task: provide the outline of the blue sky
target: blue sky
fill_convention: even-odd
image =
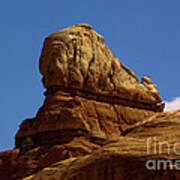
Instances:
[[[70,1],[58,0],[39,0],[23,1],[25,0],[11,1],[1,1],[0,10],[0,86],[0,115],[1,119],[0,134],[0,150],[6,150],[14,147],[14,138],[19,126],[23,119],[33,117],[43,102],[44,98],[43,94],[44,90],[41,81],[41,76],[38,69],[38,61],[43,43],[44,38],[49,34],[63,28],[80,23],[90,23],[96,31],[104,36],[106,43],[112,51],[121,61],[125,65],[135,72],[138,77],[146,75],[150,75],[153,81],[157,84],[161,95],[164,101],[171,101],[180,96],[180,85],[179,81],[180,73],[179,69],[180,65],[180,1],[176,0],[171,1],[169,0],[110,0],[91,0],[87,1],[83,0]]]

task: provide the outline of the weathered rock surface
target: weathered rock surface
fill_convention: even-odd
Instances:
[[[84,24],[79,24],[71,27],[57,32],[51,35],[46,38],[40,59],[40,71],[43,76],[43,81],[45,88],[57,86],[61,86],[70,89],[76,89],[85,91],[93,93],[97,95],[103,95],[112,97],[121,98],[127,100],[134,101],[138,103],[152,104],[156,105],[162,101],[157,90],[149,78],[143,78],[143,82],[139,84],[139,80],[132,71],[127,68],[116,58],[105,44],[104,42],[104,38],[93,30],[90,25]]]
[[[105,179],[131,179],[135,178],[137,173],[139,179],[145,179],[145,173],[149,173],[143,164],[146,159],[158,157],[151,154],[147,155],[145,151],[145,138],[155,136],[165,139],[176,141],[179,135],[179,111],[170,113],[162,113],[164,106],[162,102],[156,86],[148,76],[144,77],[141,83],[132,71],[126,68],[112,53],[105,44],[103,37],[95,32],[89,25],[81,24],[57,32],[51,35],[46,38],[40,59],[40,71],[43,76],[43,83],[46,90],[44,103],[37,113],[36,117],[24,120],[20,126],[15,138],[15,149],[0,153],[0,177],[4,180],[18,180],[28,176],[26,179]],[[153,172],[147,176],[150,179],[155,177]],[[166,177],[163,173],[158,176]],[[166,137],[165,130],[168,134]]]
[[[20,147],[24,139],[29,136],[33,139],[36,146],[50,144],[64,143],[69,141],[75,136],[82,136],[102,139],[122,135],[123,129],[145,118],[163,110],[164,105],[161,103],[161,99],[157,90],[156,85],[154,85],[149,77],[144,77],[141,83],[131,70],[127,69],[112,53],[105,44],[102,36],[96,33],[89,25],[81,24],[57,32],[51,35],[46,38],[40,59],[40,71],[43,76],[43,84],[47,89],[45,93],[46,98],[43,106],[42,106],[34,119],[27,119],[21,124],[20,129],[16,135],[16,147]]]
[[[179,142],[180,130],[179,132],[180,124],[180,111],[176,111],[163,113],[158,113],[151,117],[146,119],[140,123],[133,125],[125,130],[125,134],[119,137],[106,139],[104,142],[98,142],[93,139],[87,139],[83,137],[76,137],[69,143],[61,145],[45,146],[38,147],[23,153],[22,154],[18,148],[10,151],[0,152],[0,159],[1,163],[0,168],[0,175],[3,180],[19,179],[30,180],[52,180],[68,180],[72,179],[81,180],[87,179],[104,180],[104,179],[111,180],[126,180],[130,179],[135,180],[160,180],[169,179],[178,180],[180,177],[179,168],[180,170],[180,165],[176,166],[175,162],[180,159],[180,147]],[[149,170],[146,168],[148,160],[171,160],[164,166],[168,169],[163,171],[164,164],[161,165],[159,170]],[[166,142],[160,150],[159,149],[159,143]],[[174,149],[175,143],[178,143],[175,152]],[[150,137],[149,145],[147,145],[148,139]]]
[[[86,155],[93,152],[94,150],[99,148],[101,142],[98,142],[98,144],[95,140],[94,143],[91,142],[87,139],[83,137],[74,137],[69,143],[59,144],[53,146],[49,145],[43,146],[39,146],[28,151],[23,152],[22,149],[16,148],[17,149],[1,152],[0,153],[0,179],[5,180],[21,180],[23,177],[39,171],[39,170],[52,164],[58,161],[68,159],[73,157],[77,157],[81,156]]]
[[[144,121],[140,124],[136,124],[125,136],[110,140],[103,146],[89,155],[73,158],[67,159],[63,161],[60,161],[50,166],[45,168],[37,173],[28,177],[24,178],[24,180],[38,180],[42,179],[47,180],[53,179],[56,180],[60,179],[67,180],[83,180],[87,179],[100,180],[129,180],[127,179],[136,180],[165,180],[171,179],[176,180],[180,179],[180,174],[178,170],[180,170],[180,146],[179,142],[180,130],[179,132],[180,124],[180,110],[175,112],[163,113],[155,116]],[[148,160],[162,160],[159,166],[159,170],[157,164],[152,167],[152,163],[148,163]],[[148,146],[147,144],[148,138],[152,138]],[[163,142],[165,142],[162,146],[158,144]],[[176,150],[175,149],[175,143],[177,143]],[[159,151],[159,147],[162,147],[161,151]]]
[[[73,137],[78,136],[91,137],[101,139],[105,139],[109,137],[120,136],[123,132],[125,128],[156,113],[152,111],[140,109],[122,105],[118,103],[109,103],[86,98],[75,95],[71,93],[65,93],[62,91],[56,91],[56,93],[48,94],[44,103],[37,114],[36,118],[32,119],[27,119],[21,124],[20,129],[16,135],[16,146],[20,147],[23,141],[26,137],[31,136],[34,140],[36,145],[41,145],[63,143],[70,141]]]

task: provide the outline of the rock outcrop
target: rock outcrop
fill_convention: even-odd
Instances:
[[[25,139],[30,135],[37,147],[39,145],[62,143],[67,142],[75,136],[85,136],[89,138],[96,138],[103,139],[109,137],[118,136],[123,133],[123,129],[145,118],[163,110],[163,105],[156,87],[152,82],[149,77],[144,77],[141,84],[132,71],[125,67],[112,53],[105,44],[103,37],[95,32],[90,25],[80,24],[57,32],[51,35],[46,38],[43,47],[39,65],[41,74],[43,75],[43,83],[46,90],[45,94],[46,98],[43,106],[42,106],[34,119],[25,120],[22,124],[16,136],[16,147],[20,147]]]
[[[51,35],[46,38],[40,59],[40,71],[43,76],[43,83],[45,88],[50,88],[58,86],[65,88],[79,90],[84,92],[92,93],[97,96],[101,95],[110,97],[121,98],[128,101],[133,101],[137,103],[137,104],[142,103],[150,105],[156,105],[162,101],[157,90],[149,78],[143,78],[143,83],[139,83],[139,80],[132,71],[123,66],[121,62],[116,58],[105,44],[104,39],[101,35],[97,34],[89,25],[84,24],[80,24],[57,32]]]
[[[180,168],[180,150],[179,139],[180,131],[179,133],[180,123],[180,110],[174,112],[166,113],[162,113],[146,120],[142,122],[142,124],[137,125],[129,131],[126,135],[105,143],[101,148],[88,155],[68,159],[55,163],[50,166],[43,169],[37,173],[23,179],[24,180],[50,180],[51,178],[54,180],[83,180],[87,179],[100,180],[167,180],[180,180],[180,174],[179,172]],[[159,143],[163,143],[161,147]]]
[[[103,37],[95,32],[90,25],[84,24],[79,24],[57,32],[47,37],[44,42],[39,64],[40,71],[43,77],[42,81],[46,90],[44,103],[37,113],[36,117],[24,120],[20,126],[15,138],[15,149],[0,153],[0,175],[3,180],[29,179],[113,179],[117,180],[126,177],[134,178],[135,170],[145,173],[147,171],[143,165],[144,161],[149,158],[153,158],[152,154],[146,157],[145,148],[145,138],[155,135],[167,139],[164,135],[164,130],[171,134],[172,132],[178,136],[178,128],[179,112],[174,112],[175,119],[168,119],[171,113],[162,113],[164,106],[156,86],[148,76],[142,78],[142,82],[140,82],[133,72],[124,66],[112,53],[105,44]],[[133,167],[133,160],[130,165],[133,169],[132,173],[127,173],[129,166],[124,164],[134,159],[136,162]],[[90,176],[88,172],[91,167],[92,172]],[[172,136],[176,141],[176,136]],[[171,122],[170,127],[167,124]]]
[[[137,123],[126,129],[124,135],[118,137],[107,139],[102,143],[95,141],[91,144],[85,137],[76,137],[71,142],[60,145],[48,146],[40,146],[23,153],[20,152],[20,149],[16,149],[0,153],[0,171],[1,179],[6,180],[12,179],[14,180],[18,179],[29,180],[60,180],[83,180],[87,179],[102,180],[126,180],[130,179],[135,180],[160,180],[169,179],[178,180],[180,176],[179,172],[180,168],[179,162],[180,156],[179,140],[180,132],[179,130],[180,126],[180,110],[176,111],[163,113],[158,113],[146,119],[140,123]],[[158,162],[161,164],[158,166]]]

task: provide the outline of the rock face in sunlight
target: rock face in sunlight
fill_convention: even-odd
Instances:
[[[24,139],[29,136],[36,140],[36,145],[43,145],[51,143],[61,143],[66,141],[77,135],[80,136],[89,136],[97,138],[104,138],[118,136],[122,134],[124,128],[137,122],[142,120],[146,117],[163,110],[163,104],[161,104],[161,99],[157,90],[156,85],[154,85],[149,77],[144,77],[141,84],[132,71],[128,69],[116,58],[105,44],[103,37],[95,32],[90,25],[80,24],[57,32],[49,36],[45,39],[39,64],[41,74],[43,75],[43,83],[46,90],[45,94],[46,98],[44,104],[37,114],[36,118],[25,120],[22,124],[16,136],[16,147],[20,147]],[[55,133],[58,138],[53,138]]]
[[[40,59],[40,71],[43,76],[43,81],[44,87],[48,89],[54,87],[61,87],[64,89],[73,89],[93,94],[99,96],[105,96],[117,98],[122,98],[126,100],[133,101],[150,105],[155,105],[154,109],[157,108],[156,104],[161,102],[161,99],[155,85],[152,82],[149,77],[144,77],[142,83],[139,83],[139,80],[132,71],[128,69],[116,58],[105,44],[104,42],[104,38],[93,30],[90,25],[80,24],[57,32],[51,35],[46,38]]]
[[[155,136],[160,140],[170,142],[170,148],[180,135],[179,130],[180,111],[163,113],[164,106],[156,86],[148,76],[142,78],[141,83],[134,73],[123,65],[118,58],[114,56],[104,42],[104,38],[95,32],[90,25],[84,24],[79,24],[57,32],[47,37],[44,42],[39,64],[40,72],[43,77],[42,81],[46,89],[44,103],[34,118],[24,120],[21,125],[15,137],[15,149],[6,151],[0,153],[0,175],[3,180],[16,180],[20,179],[29,180],[72,179],[76,180],[93,179],[97,180],[152,179],[169,179],[172,175],[174,179],[178,179],[178,173],[168,171],[149,171],[146,165],[146,161],[159,158],[164,159],[173,159],[173,161],[178,158],[177,154],[167,154],[167,146],[163,149],[162,154],[156,154],[152,151],[154,143],[151,142]],[[153,138],[148,141],[151,144],[147,144],[147,138]],[[147,155],[147,147],[150,152]]]
[[[179,163],[180,156],[179,145],[175,146],[175,143],[178,143],[180,134],[179,130],[180,126],[180,110],[178,111],[163,113],[158,113],[154,116],[145,120],[139,124],[137,124],[126,130],[125,135],[110,140],[105,143],[98,149],[87,155],[77,157],[73,157],[60,161],[40,170],[39,172],[25,178],[22,180],[38,180],[42,179],[47,180],[53,179],[54,180],[64,179],[69,180],[83,180],[87,179],[100,180],[149,180],[169,180],[167,179],[180,180],[180,174],[178,171],[180,168],[178,163]],[[169,143],[163,145],[163,148],[159,149],[159,142]],[[154,150],[156,145],[158,150],[154,151]]]

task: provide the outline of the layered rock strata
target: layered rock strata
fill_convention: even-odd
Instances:
[[[143,77],[142,84],[132,71],[127,68],[116,58],[105,44],[103,37],[95,32],[90,25],[80,24],[57,32],[49,36],[45,40],[39,64],[40,71],[43,76],[43,83],[46,90],[45,94],[46,98],[43,106],[42,106],[34,119],[25,120],[22,124],[16,136],[16,147],[20,147],[24,139],[29,136],[33,139],[36,145],[54,144],[67,142],[75,136],[85,136],[89,138],[96,138],[101,139],[109,137],[118,136],[123,133],[123,129],[145,118],[163,110],[163,105],[155,84],[154,85],[149,77]]]
[[[151,154],[146,157],[145,148],[145,138],[151,137],[151,131],[154,135],[162,137],[162,140],[169,138],[163,134],[165,130],[176,140],[179,134],[179,111],[172,114],[162,113],[164,106],[156,86],[147,75],[143,78],[141,83],[133,72],[124,66],[112,53],[105,44],[103,37],[95,32],[90,25],[84,24],[79,24],[57,32],[47,37],[44,42],[39,64],[40,71],[43,77],[42,81],[46,90],[44,103],[37,113],[35,118],[24,120],[20,126],[15,138],[15,149],[0,153],[0,177],[4,180],[8,180],[31,179],[37,180],[40,179],[106,179],[133,179],[137,173],[142,180],[145,176],[143,173],[147,172],[143,165],[146,159],[156,157]],[[126,166],[127,161],[131,163],[132,173],[128,173],[129,164]],[[150,174],[148,177],[155,177]],[[139,169],[136,174],[135,170]]]
[[[39,146],[23,153],[18,148],[0,153],[0,175],[2,180],[20,180],[18,179],[29,180],[79,180],[91,179],[98,180],[129,180],[127,179],[136,180],[161,180],[168,179],[179,180],[180,176],[179,171],[180,167],[178,163],[180,156],[179,140],[180,132],[179,130],[180,126],[180,110],[176,111],[163,113],[158,113],[150,117],[127,128],[124,135],[106,140],[100,144],[97,142],[91,143],[84,137],[76,137],[68,143],[65,143],[61,145],[47,146]],[[157,165],[158,160],[162,160],[160,166]],[[149,164],[149,170],[148,168],[148,161],[151,161]],[[156,163],[153,165],[152,160]],[[161,147],[159,143],[163,143]]]

